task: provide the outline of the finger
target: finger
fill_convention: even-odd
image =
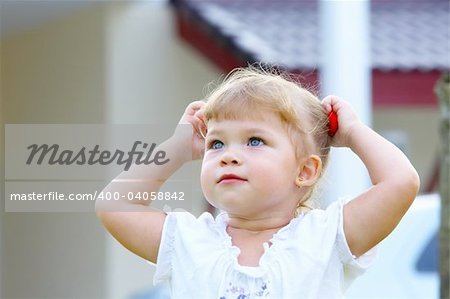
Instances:
[[[195,101],[191,103],[186,107],[185,114],[192,115],[193,115],[205,105],[205,102],[201,101]]]
[[[204,113],[203,106],[201,109],[195,112],[194,117],[197,118],[206,126],[206,116],[205,118]]]
[[[196,131],[201,137],[205,138],[207,131],[207,127],[206,123],[203,118],[197,117],[199,116],[194,115],[194,127]]]
[[[332,99],[332,96],[328,96],[326,97],[322,100],[322,104],[324,108],[326,113],[328,113],[332,111],[332,107],[331,103]]]
[[[330,104],[328,103],[322,103],[322,105],[324,109],[327,114],[331,112],[332,110],[332,108]]]
[[[206,103],[203,101],[195,101],[191,103],[190,102],[189,106],[192,110],[196,110],[196,111],[202,108]]]
[[[334,95],[329,95],[323,100],[325,103],[326,107],[326,111],[329,113],[332,111],[338,112],[340,106],[341,106],[339,97],[338,97]]]
[[[200,118],[200,119],[204,119],[203,107],[200,108],[200,109],[195,112],[194,116]]]
[[[332,106],[336,105],[338,101],[338,97],[334,95],[329,95],[329,97],[330,105]]]
[[[197,133],[201,135],[202,135],[203,138],[206,133],[207,127],[204,116],[203,115],[199,110],[193,115],[192,116],[192,125]]]

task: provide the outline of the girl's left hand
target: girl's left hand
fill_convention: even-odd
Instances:
[[[346,101],[340,99],[336,96],[332,95],[329,95],[322,100],[322,104],[327,114],[328,114],[333,110],[337,115],[339,125],[335,135],[332,138],[331,145],[335,147],[350,147],[351,141],[351,132],[353,127],[357,125],[362,124],[352,106]]]

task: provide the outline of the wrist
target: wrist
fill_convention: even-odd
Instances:
[[[346,139],[346,144],[350,149],[354,149],[358,145],[360,140],[365,136],[372,130],[362,122],[361,121],[357,121],[350,126],[347,132]]]
[[[177,164],[180,164],[180,166],[185,163],[192,161],[192,154],[190,140],[182,135],[175,134],[167,140],[161,144],[161,148],[166,151],[167,157]]]

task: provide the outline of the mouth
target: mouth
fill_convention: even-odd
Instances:
[[[233,174],[226,174],[221,176],[217,183],[225,183],[240,182],[247,181],[247,180],[237,175]]]

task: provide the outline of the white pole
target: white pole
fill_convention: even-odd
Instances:
[[[371,75],[370,52],[370,1],[366,0],[320,0],[319,10],[320,18],[320,36],[321,64],[320,69],[321,89],[322,97],[331,94],[336,95],[350,102],[354,107],[362,121],[368,125],[371,125]],[[331,153],[329,169],[325,178],[325,192],[324,205],[341,197],[353,197],[368,188],[370,180],[363,164],[349,149],[333,149]]]

